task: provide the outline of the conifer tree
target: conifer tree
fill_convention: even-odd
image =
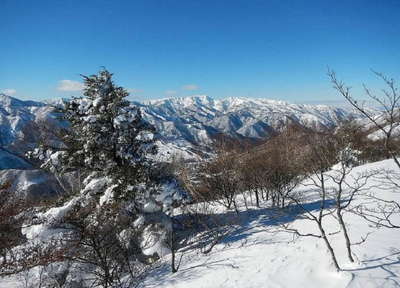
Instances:
[[[98,75],[84,76],[84,97],[76,98],[66,103],[60,110],[71,126],[64,134],[63,139],[67,147],[61,158],[62,171],[81,169],[86,173],[96,173],[100,176],[108,176],[112,178],[114,184],[120,196],[130,186],[145,180],[148,170],[151,166],[151,162],[147,156],[156,153],[156,147],[154,143],[154,127],[144,120],[138,107],[132,106],[126,99],[128,92],[121,87],[115,85],[112,80],[112,74],[105,70],[101,70]]]
[[[107,253],[101,256],[125,265],[131,261],[149,262],[171,251],[169,243],[174,234],[171,215],[172,207],[182,200],[185,195],[174,175],[165,173],[162,163],[155,161],[156,147],[156,133],[154,127],[143,119],[139,108],[130,104],[126,99],[128,95],[126,90],[114,84],[111,73],[104,69],[96,75],[84,76],[85,87],[82,96],[65,102],[57,110],[69,124],[59,138],[63,143],[62,148],[55,149],[41,147],[30,154],[39,158],[43,163],[41,167],[60,174],[79,171],[84,179],[78,192],[59,207],[55,208],[45,216],[44,222],[48,229],[56,228],[67,223],[75,226],[79,236],[74,239],[80,249],[74,249],[77,258],[80,262],[95,263],[100,250]],[[108,266],[99,266],[103,275],[112,274]],[[86,242],[94,243],[91,237],[101,237],[95,241],[98,245],[91,247]],[[102,281],[114,281],[106,276]],[[118,247],[110,250],[103,247]],[[111,256],[107,251],[113,251]],[[104,259],[98,259],[101,264]]]

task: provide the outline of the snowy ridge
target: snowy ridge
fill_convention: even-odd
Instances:
[[[12,148],[18,145],[18,142],[24,142],[24,146],[29,146],[35,143],[37,139],[35,133],[36,131],[32,131],[32,128],[44,122],[55,122],[55,116],[51,114],[51,107],[44,103],[33,101],[24,101],[8,96],[4,94],[0,94],[0,146],[8,148]]]
[[[142,107],[146,119],[158,128],[164,138],[182,145],[190,143],[197,145],[211,144],[213,138],[216,134],[223,133],[236,138],[252,138],[256,139],[267,137],[273,132],[282,128],[289,119],[310,127],[316,128],[331,127],[337,125],[339,121],[349,117],[361,118],[360,114],[351,110],[323,105],[292,104],[284,101],[264,99],[238,98],[214,99],[206,95],[198,95],[184,98],[168,98],[134,103]]]
[[[160,134],[160,157],[165,159],[172,155],[180,154],[185,159],[196,158],[196,151],[210,145],[217,134],[224,134],[236,138],[260,139],[267,137],[284,126],[289,119],[313,128],[331,127],[337,125],[339,121],[347,117],[363,118],[353,111],[324,105],[311,105],[293,104],[278,100],[243,98],[214,99],[206,95],[197,95],[183,98],[169,98],[139,102],[133,102],[141,107],[144,119],[148,121],[156,127]],[[17,153],[22,154],[36,145],[38,138],[38,128],[45,123],[55,127],[63,125],[52,111],[51,105],[60,105],[61,99],[49,100],[45,102],[23,101],[0,93],[0,146]]]

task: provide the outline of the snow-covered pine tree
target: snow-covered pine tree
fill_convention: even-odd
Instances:
[[[50,236],[49,230],[62,226],[70,228],[69,222],[78,227],[78,241],[84,241],[85,251],[78,255],[80,259],[85,259],[90,263],[96,262],[97,254],[95,250],[108,251],[105,247],[125,247],[120,256],[114,249],[111,257],[130,255],[134,261],[148,261],[147,255],[159,257],[170,251],[170,241],[173,230],[171,218],[172,206],[183,199],[184,193],[172,175],[166,175],[160,165],[154,158],[156,151],[154,128],[142,118],[139,108],[132,106],[126,99],[127,91],[113,83],[112,74],[102,69],[97,75],[83,76],[85,86],[83,96],[66,102],[58,110],[69,123],[61,137],[64,147],[56,150],[42,147],[31,153],[42,159],[42,167],[57,173],[79,171],[83,178],[81,189],[60,206],[38,215],[47,231],[41,231]],[[107,242],[104,247],[89,247],[86,243],[94,243],[89,237],[98,237]],[[104,267],[100,267],[104,275],[112,273]],[[102,281],[112,281],[106,277]],[[103,242],[95,240],[101,246]]]
[[[144,181],[151,164],[147,156],[156,153],[156,147],[154,143],[154,128],[142,118],[139,108],[131,105],[126,99],[128,92],[121,87],[116,86],[112,80],[112,74],[105,70],[101,70],[98,75],[84,76],[84,96],[65,103],[65,107],[61,108],[62,113],[71,126],[63,139],[68,148],[62,156],[63,171],[80,169],[84,172],[96,172],[102,176],[107,176],[113,179],[116,188],[121,197],[130,185]]]

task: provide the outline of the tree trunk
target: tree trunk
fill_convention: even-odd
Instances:
[[[399,169],[400,169],[400,163],[395,154],[393,153],[391,153],[392,157]]]
[[[261,189],[261,197],[263,201],[266,201],[267,200],[266,195],[266,191],[263,190],[265,189]]]
[[[352,256],[351,247],[351,245],[348,234],[347,229],[343,220],[343,218],[341,212],[341,208],[338,208],[337,211],[337,215],[341,228],[342,228],[345,239],[347,251],[348,257],[351,262],[354,262],[354,260]]]
[[[234,200],[233,199],[233,203],[236,214],[239,214],[239,212],[236,201]]]
[[[259,200],[259,196],[258,189],[255,190],[256,201],[256,205],[259,209],[260,205]]]
[[[339,271],[341,270],[336,258],[336,256],[332,247],[326,235],[325,231],[322,226],[322,223],[320,222],[318,222],[318,226],[321,233],[321,235],[330,253],[331,257],[332,260],[337,271]]]
[[[176,251],[175,238],[174,232],[172,229],[170,237],[171,258],[171,269],[172,273],[176,273],[178,270],[176,266],[175,260],[176,256],[175,249]]]
[[[247,196],[246,198],[245,193],[244,193],[242,194],[246,209],[247,211],[248,209]]]

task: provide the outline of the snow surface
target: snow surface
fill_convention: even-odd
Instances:
[[[303,233],[316,232],[315,224],[305,219],[295,219],[294,214],[281,214],[280,210],[271,209],[268,203],[260,209],[250,205],[248,211],[242,206],[238,217],[233,211],[227,211],[219,205],[212,208],[225,222],[233,221],[233,232],[221,240],[208,255],[204,255],[199,250],[178,251],[177,258],[183,253],[181,265],[177,273],[171,274],[169,265],[170,255],[165,256],[156,269],[145,279],[140,287],[189,288],[246,287],[306,287],[311,288],[330,287],[334,288],[348,287],[352,288],[385,287],[400,287],[400,229],[375,228],[360,218],[349,214],[344,214],[344,219],[348,226],[351,242],[358,242],[369,233],[373,232],[364,244],[353,246],[356,262],[351,264],[347,259],[342,233],[329,236],[343,271],[336,272],[324,243],[321,239],[310,237],[294,238],[292,234],[283,231],[278,224],[291,223],[291,227],[299,229]],[[357,167],[352,170],[350,178],[366,172],[384,168],[390,170],[398,169],[392,160],[386,160]],[[377,179],[372,179],[369,185],[373,193],[388,200],[400,201],[400,193],[385,189]],[[0,288],[20,288],[19,277],[0,279]],[[338,231],[339,227],[336,220],[328,216],[323,220],[328,233]],[[47,212],[48,216],[57,217],[66,211],[54,209]],[[31,238],[37,231],[26,229],[25,233]],[[310,200],[309,207],[318,211],[318,205]],[[297,189],[306,193],[310,188],[304,185]],[[400,215],[396,215],[395,223],[400,223]],[[98,181],[93,180],[91,185],[95,186],[99,185]],[[143,219],[138,219],[136,225],[140,225]],[[362,199],[355,198],[355,205]],[[42,226],[35,229],[41,230]],[[119,235],[123,238],[127,235]]]
[[[240,224],[235,232],[220,242],[208,255],[204,255],[198,251],[187,251],[183,253],[182,263],[178,273],[172,274],[168,265],[168,260],[148,277],[141,287],[201,288],[232,287],[336,287],[400,287],[400,229],[372,228],[365,220],[353,215],[345,214],[344,218],[349,228],[350,237],[352,242],[358,242],[370,232],[372,232],[365,243],[352,247],[356,257],[356,263],[352,263],[347,260],[343,237],[341,233],[330,236],[340,264],[344,271],[336,272],[324,243],[321,239],[310,237],[301,237],[293,240],[293,235],[280,230],[277,221],[289,222],[293,221],[292,226],[303,232],[316,232],[315,224],[305,219],[294,220],[289,217],[276,218],[274,211],[270,208],[261,208],[248,211],[241,211],[239,218]],[[351,176],[355,176],[366,171],[383,168],[388,169],[396,169],[392,159],[357,167],[353,170]],[[400,201],[400,193],[396,194],[391,191],[374,188],[374,192],[387,199]],[[336,220],[332,218],[324,218],[328,232],[334,232],[339,229]],[[227,218],[231,213],[221,212]],[[216,210],[223,211],[222,207],[216,207]],[[398,214],[396,220],[399,224],[400,218]],[[371,181],[370,186],[378,183]]]
[[[368,138],[375,141],[384,139],[386,138],[386,134],[381,130],[378,130],[368,135]],[[392,131],[392,136],[393,138],[398,137],[400,136],[400,126],[396,126]],[[390,124],[382,128],[387,132],[388,132],[390,128]]]

